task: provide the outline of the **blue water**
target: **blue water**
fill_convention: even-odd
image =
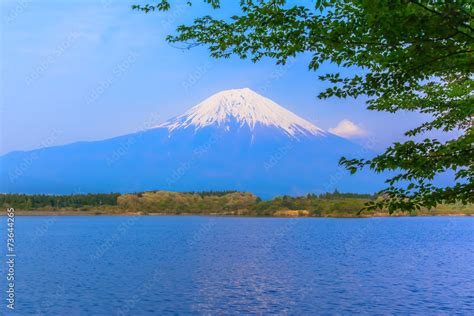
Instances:
[[[293,315],[361,313],[376,314],[399,313],[431,314],[474,314],[474,218],[453,217],[343,219],[312,219],[193,217],[16,217],[16,314],[68,315],[237,314],[289,314]],[[2,264],[1,293],[5,293],[5,264]],[[2,296],[2,312],[7,310]]]

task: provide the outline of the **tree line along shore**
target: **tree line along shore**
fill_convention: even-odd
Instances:
[[[375,211],[361,211],[367,202],[383,198],[377,195],[345,193],[334,192],[317,195],[311,194],[295,197],[285,195],[276,197],[269,200],[263,200],[251,193],[232,191],[186,192],[151,191],[128,194],[121,194],[117,193],[103,194],[44,195],[8,194],[0,194],[0,204],[5,208],[14,207],[18,215],[167,215],[211,215],[244,216],[308,217],[359,217],[382,216],[412,216],[461,215],[469,216],[474,215],[474,207],[471,203],[467,205],[457,204],[442,204],[430,210],[426,209],[389,213],[383,210]]]

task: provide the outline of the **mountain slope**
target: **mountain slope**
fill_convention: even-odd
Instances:
[[[26,152],[13,152],[0,158],[0,192],[33,193],[116,192],[129,192],[161,189],[177,191],[229,190],[250,191],[263,197],[287,194],[319,193],[338,189],[343,191],[362,192],[373,192],[381,187],[381,179],[365,173],[352,176],[338,166],[338,159],[343,155],[351,157],[370,155],[367,150],[344,139],[324,131],[273,102],[248,89],[240,89],[221,92],[205,100],[185,113],[150,130],[96,142],[83,142]]]

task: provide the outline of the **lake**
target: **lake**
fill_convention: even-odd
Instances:
[[[474,217],[423,217],[355,219],[199,217],[169,217],[147,216],[141,217],[101,216],[97,217],[16,217],[16,314],[73,315],[232,314],[289,314],[293,315],[363,313],[377,314],[398,313],[474,314]],[[2,266],[2,294],[6,290],[4,262]],[[2,311],[7,310],[2,296]],[[2,217],[2,227],[6,226],[6,218]],[[6,250],[2,243],[3,259]],[[6,237],[2,228],[2,240]]]

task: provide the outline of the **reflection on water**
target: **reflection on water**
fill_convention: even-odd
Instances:
[[[435,217],[429,218],[315,219],[188,217],[58,217],[53,220],[43,217],[17,217],[16,233],[17,251],[16,314],[76,315],[211,314],[268,313],[286,314],[369,313],[474,313],[474,218]]]

